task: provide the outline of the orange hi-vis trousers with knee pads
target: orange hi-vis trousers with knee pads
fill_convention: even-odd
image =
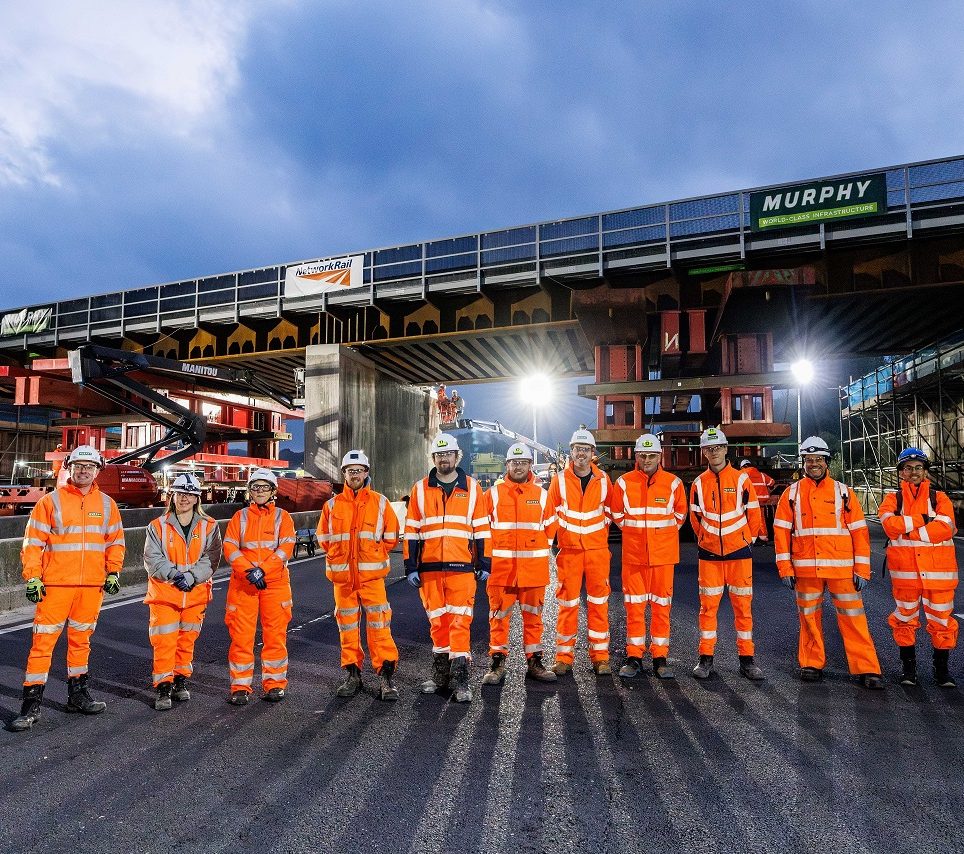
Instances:
[[[334,582],[335,617],[338,626],[341,650],[341,667],[354,665],[361,669],[364,661],[364,652],[361,645],[360,622],[364,611],[367,644],[373,669],[378,672],[385,661],[398,661],[398,649],[393,639],[390,626],[392,613],[383,578],[373,578],[357,582]]]
[[[263,690],[286,687],[288,664],[286,634],[291,618],[293,602],[287,563],[293,552],[296,537],[292,517],[284,510],[276,507],[273,502],[259,506],[253,503],[234,514],[227,527],[224,538],[224,555],[233,568],[227,594],[225,619],[231,638],[228,656],[232,691],[252,691],[254,675],[254,644],[259,614],[261,619],[263,647],[261,653]],[[266,589],[258,590],[247,578],[245,572],[258,565],[265,573]]]
[[[626,615],[626,657],[642,658],[645,654],[647,629],[646,620],[646,607],[650,606],[650,651],[653,658],[667,657],[670,637],[670,616],[673,592],[675,564],[656,566],[636,565],[624,563],[622,569],[622,582]]]
[[[843,640],[850,674],[880,674],[880,665],[870,633],[861,593],[856,590],[852,578],[816,578],[799,576],[796,581],[795,591],[800,620],[800,634],[798,652],[798,660],[801,667],[823,670],[826,660],[822,623],[822,607],[825,591],[829,590],[836,612],[839,631]]]
[[[429,620],[434,653],[448,653],[450,658],[471,655],[470,633],[477,583],[474,573],[431,571],[421,575],[420,597]]]
[[[27,663],[24,685],[42,685],[46,683],[54,649],[65,626],[67,630],[67,673],[69,678],[87,674],[91,639],[95,629],[104,594],[102,586],[54,586],[46,588],[46,596],[37,606],[34,621],[32,643]]]
[[[523,631],[524,654],[527,659],[535,653],[543,653],[542,635],[544,630],[543,611],[546,585],[535,587],[516,587],[492,585],[491,578],[487,584],[487,593],[489,604],[489,627],[490,631],[489,656],[499,653],[509,654],[509,636],[511,616],[514,605],[518,602],[521,611]]]
[[[581,588],[584,577],[586,588],[589,659],[593,662],[610,660],[608,602],[611,589],[609,580],[611,555],[608,549],[579,550],[562,548],[557,556],[557,600],[558,606],[556,648],[556,661],[571,664],[574,659],[574,651],[578,628],[578,613]]]
[[[700,559],[698,563],[698,576],[700,607],[698,619],[700,634],[698,653],[702,655],[713,655],[717,638],[718,611],[725,587],[729,587],[729,597],[733,609],[737,651],[740,656],[751,656],[755,653],[752,635],[752,559],[746,559],[716,561]]]

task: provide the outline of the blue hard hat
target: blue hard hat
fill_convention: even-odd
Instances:
[[[912,462],[919,462],[924,465],[925,469],[929,469],[930,465],[930,461],[924,451],[916,447],[908,447],[901,451],[897,459],[897,469],[899,472],[905,464]]]

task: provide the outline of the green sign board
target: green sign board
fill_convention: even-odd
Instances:
[[[742,262],[737,264],[727,264],[694,268],[688,269],[688,275],[692,276],[719,273],[722,272],[741,271],[746,269],[746,265]]]
[[[828,221],[874,216],[887,213],[886,175],[881,173],[827,181],[820,181],[752,193],[750,199],[751,231],[793,227]]]

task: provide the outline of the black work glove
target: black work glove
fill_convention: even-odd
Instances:
[[[109,595],[114,595],[118,593],[120,589],[119,578],[118,574],[115,572],[111,572],[106,577],[103,587],[104,591]]]
[[[787,588],[791,590],[795,590],[796,578],[792,575],[787,576],[782,576],[780,579],[781,583]]]
[[[189,571],[177,573],[171,580],[171,581],[177,589],[183,592],[188,592],[192,590],[196,583],[194,575]]]
[[[259,567],[253,567],[244,573],[248,581],[258,590],[265,590],[267,586],[264,570]]]
[[[42,601],[46,593],[44,584],[40,578],[31,578],[26,585],[26,598],[32,603],[36,604]]]
[[[860,592],[868,585],[868,580],[860,576],[855,574],[853,577],[853,581],[856,591]]]

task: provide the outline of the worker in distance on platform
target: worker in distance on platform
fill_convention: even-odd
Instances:
[[[557,675],[544,667],[542,641],[544,630],[543,611],[546,589],[550,579],[550,544],[556,533],[556,518],[547,501],[547,494],[532,473],[533,453],[524,443],[515,443],[508,449],[506,457],[507,478],[485,493],[486,511],[490,519],[491,537],[485,541],[485,552],[491,559],[491,574],[487,582],[489,613],[491,669],[483,678],[483,684],[500,685],[504,680],[509,649],[509,630],[513,608],[518,602],[522,617],[524,653],[527,664],[526,676],[538,681],[555,682]]]
[[[201,505],[202,485],[192,473],[181,473],[172,482],[165,512],[147,527],[144,551],[144,565],[148,575],[147,591],[144,601],[149,607],[149,637],[153,650],[153,685],[156,692],[155,710],[171,710],[173,699],[180,702],[191,700],[187,680],[192,675],[195,643],[201,631],[206,608],[212,597],[212,577],[222,559],[222,541],[217,522],[206,513]]]
[[[573,433],[570,441],[571,461],[550,483],[548,501],[557,518],[559,552],[557,556],[558,602],[555,673],[560,676],[571,673],[578,630],[579,601],[584,577],[586,587],[589,660],[596,675],[610,674],[608,601],[611,590],[609,579],[611,556],[608,543],[613,488],[608,476],[592,462],[596,452],[595,437],[588,430],[580,428]]]
[[[390,570],[389,554],[399,541],[399,525],[397,517],[387,497],[371,489],[370,462],[364,451],[355,449],[348,452],[342,459],[344,489],[324,504],[317,530],[319,546],[326,557],[326,575],[334,586],[335,612],[341,650],[341,665],[347,675],[335,693],[340,697],[348,698],[357,694],[362,686],[361,670],[364,660],[360,628],[363,613],[365,618],[367,643],[373,667],[380,677],[379,698],[384,701],[396,701],[400,695],[393,679],[398,665],[398,651],[391,633],[391,611],[384,580]]]
[[[901,684],[911,686],[918,685],[916,665],[916,632],[920,625],[920,611],[923,606],[933,651],[933,677],[940,687],[953,688],[957,685],[950,673],[948,664],[950,651],[957,646],[958,626],[954,613],[954,598],[958,580],[958,569],[953,538],[957,532],[953,505],[945,493],[934,488],[929,479],[930,461],[924,451],[914,446],[901,451],[897,459],[898,491],[885,494],[879,509],[879,518],[888,540],[886,551],[886,564],[891,576],[896,607],[888,620],[902,660]]]
[[[800,623],[798,655],[800,680],[814,682],[822,680],[826,657],[822,627],[822,607],[825,593],[828,589],[836,611],[838,625],[844,644],[850,672],[862,686],[871,689],[883,688],[879,662],[869,630],[861,592],[869,582],[871,575],[869,533],[860,502],[853,490],[828,475],[830,451],[825,441],[815,435],[801,442],[800,455],[804,477],[787,488],[781,496],[774,518],[774,540],[777,566],[783,585],[795,591]]]
[[[772,490],[776,483],[774,479],[760,470],[747,458],[740,461],[740,470],[748,475],[755,489],[758,502],[761,506],[761,525],[758,535],[759,542],[767,542],[769,538],[766,517],[763,508],[765,503],[769,498]]]
[[[94,715],[106,710],[106,703],[92,699],[88,689],[90,644],[105,592],[112,595],[120,591],[119,576],[124,561],[125,539],[120,513],[113,499],[98,489],[95,480],[104,463],[101,453],[90,445],[81,445],[72,450],[66,462],[70,474],[66,484],[43,496],[31,512],[26,526],[21,554],[27,599],[36,605],[31,649],[27,661],[20,715],[10,724],[13,731],[29,730],[40,718],[42,698],[56,644],[66,625],[67,632],[68,711]]]
[[[285,699],[288,682],[287,627],[291,620],[293,600],[288,566],[296,541],[294,524],[289,512],[276,506],[277,478],[271,470],[260,468],[250,472],[248,483],[249,505],[236,512],[228,524],[224,538],[224,556],[232,568],[227,595],[225,620],[231,639],[228,655],[231,687],[228,703],[239,706],[247,705],[252,692],[254,675],[254,644],[259,613],[262,627],[261,680],[264,701],[279,702]]]
[[[765,679],[762,670],[755,662],[752,629],[752,602],[753,588],[751,546],[760,529],[761,516],[755,490],[748,476],[734,469],[727,460],[728,442],[722,430],[710,427],[702,432],[700,446],[708,467],[696,478],[691,487],[690,502],[690,521],[698,543],[699,624],[700,632],[699,661],[693,671],[694,678],[707,679],[712,675],[719,607],[725,587],[729,587],[729,597],[733,609],[741,676],[754,681]]]
[[[454,436],[442,432],[431,443],[432,468],[428,476],[414,484],[410,495],[403,550],[407,580],[418,589],[429,621],[434,654],[432,675],[420,685],[422,693],[439,693],[453,686],[455,702],[470,702],[472,698],[469,676],[471,649],[470,633],[477,583],[490,577],[490,560],[484,553],[484,541],[490,537],[489,519],[485,509],[484,495],[478,482],[458,466],[462,453]]]
[[[618,478],[614,484],[613,519],[622,531],[622,580],[626,617],[626,661],[619,671],[620,677],[633,678],[639,674],[646,651],[646,607],[650,605],[650,650],[654,675],[662,679],[671,679],[676,676],[667,661],[670,637],[670,618],[675,567],[680,558],[679,533],[687,518],[686,490],[681,480],[661,467],[662,447],[659,437],[653,434],[644,434],[637,439],[634,449],[635,468]]]

